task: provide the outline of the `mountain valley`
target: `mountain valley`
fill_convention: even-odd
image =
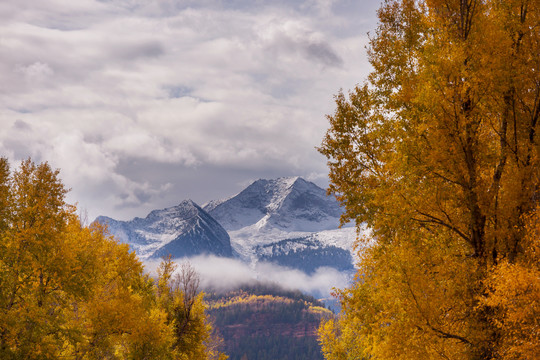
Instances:
[[[315,184],[298,177],[257,180],[236,195],[226,199],[211,201],[201,206],[190,200],[182,201],[179,205],[160,210],[153,210],[144,218],[135,218],[129,221],[120,221],[104,216],[97,217],[97,222],[107,225],[109,230],[120,242],[127,243],[150,268],[161,258],[168,255],[179,261],[188,258],[199,269],[209,313],[223,342],[223,351],[229,355],[231,360],[260,359],[318,360],[323,358],[317,339],[317,329],[321,319],[334,316],[326,307],[335,308],[336,302],[330,295],[330,287],[340,283],[344,286],[349,282],[354,272],[353,244],[357,236],[355,227],[348,224],[340,228],[341,210],[336,200]]]

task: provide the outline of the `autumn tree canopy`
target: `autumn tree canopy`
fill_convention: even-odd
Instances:
[[[18,169],[11,174],[7,159],[0,157],[0,359],[195,359],[221,359],[226,358],[211,346],[211,325],[205,317],[203,295],[195,288],[186,296],[185,291],[162,277],[156,282],[143,272],[143,265],[125,244],[119,244],[98,225],[84,226],[77,216],[75,207],[65,204],[66,190],[55,171],[46,163],[36,165],[30,160],[24,161]],[[186,321],[182,334],[177,331],[178,313],[184,314],[186,303],[190,308],[190,314],[182,318]],[[163,300],[164,292],[171,298],[172,306]],[[173,270],[171,261],[167,259],[166,264]]]
[[[369,55],[373,70],[366,82],[349,93],[336,95],[336,112],[329,117],[330,127],[319,150],[329,159],[331,190],[345,207],[344,220],[354,219],[358,225],[365,223],[371,228],[376,242],[361,257],[357,279],[351,288],[340,292],[344,310],[340,321],[328,322],[320,328],[323,347],[328,359],[437,359],[539,358],[540,352],[538,341],[521,348],[516,342],[519,325],[514,321],[511,337],[500,307],[509,306],[506,313],[518,310],[503,299],[516,295],[506,287],[511,268],[525,276],[535,265],[530,259],[530,230],[539,196],[538,120],[540,113],[540,0],[387,0],[378,11],[379,25],[370,42]],[[536,310],[523,316],[531,323]],[[510,342],[516,351],[507,352]]]

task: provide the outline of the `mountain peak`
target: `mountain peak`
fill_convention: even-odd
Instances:
[[[191,199],[186,199],[188,200],[184,200],[177,205],[172,208],[181,209],[192,209],[201,210],[201,207]]]
[[[144,220],[149,220],[156,219],[166,217],[191,217],[196,215],[201,209],[196,203],[188,199],[189,200],[184,200],[180,203],[178,205],[162,209],[153,210],[148,214]]]
[[[174,258],[208,254],[227,257],[238,256],[243,260],[254,262],[258,260],[266,261],[311,272],[322,266],[328,266],[347,271],[353,268],[350,246],[356,235],[354,229],[338,229],[341,210],[336,200],[315,184],[297,176],[272,179],[260,179],[253,182],[238,194],[227,199],[210,202],[201,207],[192,200],[185,200],[172,207],[152,211],[144,218],[135,218],[130,221],[119,221],[101,216],[97,221],[109,225],[109,230],[121,241],[129,244],[143,260],[165,256],[171,254]]]
[[[301,177],[297,176],[294,176],[290,177],[281,177],[274,179],[259,179],[252,183],[250,186],[255,184],[260,185],[266,185],[270,184],[274,186],[279,186],[285,188],[292,186],[295,182],[299,180],[299,179],[305,182]]]
[[[284,230],[307,231],[316,231],[339,226],[339,218],[341,214],[341,210],[335,199],[328,197],[325,191],[313,183],[307,181],[300,177],[283,177],[275,179],[260,179],[254,182],[237,195],[225,201],[209,203],[205,208],[227,230],[238,230],[247,226],[258,224],[257,228],[276,228]]]
[[[144,218],[135,218],[130,221],[118,221],[105,217],[99,217],[96,221],[107,224],[111,233],[121,241],[129,244],[141,258],[155,258],[171,254],[174,258],[202,254],[206,253],[223,256],[232,256],[229,234],[211,216],[192,200],[185,200],[176,206],[152,211]]]

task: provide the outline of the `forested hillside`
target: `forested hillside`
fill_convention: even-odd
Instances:
[[[209,315],[213,318],[216,327],[224,341],[224,350],[232,359],[239,360],[249,359],[258,360],[272,360],[276,359],[293,360],[312,360],[323,359],[320,346],[317,340],[317,329],[321,319],[333,316],[332,312],[326,309],[323,304],[311,297],[296,291],[287,291],[273,285],[253,284],[224,294],[210,294],[208,298],[209,304]]]
[[[356,282],[339,293],[343,311],[337,321],[330,320],[321,327],[321,338],[326,359],[540,359],[540,219],[537,208],[540,197],[540,143],[538,139],[540,112],[540,2],[536,0],[386,0],[378,11],[379,25],[370,40],[369,55],[373,70],[366,82],[348,93],[336,95],[336,112],[329,117],[330,127],[319,150],[328,158],[332,190],[345,208],[344,220],[354,219],[358,225],[366,223],[373,232],[374,243],[362,253]]]
[[[7,159],[0,157],[0,359],[226,359],[216,348],[217,341],[205,313],[203,294],[198,291],[198,280],[192,269],[184,266],[173,276],[176,265],[169,260],[163,261],[158,270],[158,277],[155,281],[143,272],[143,266],[134,253],[128,251],[128,245],[120,244],[107,234],[104,228],[96,225],[86,226],[76,214],[76,208],[65,203],[66,190],[59,178],[59,172],[52,170],[47,163],[35,164],[30,160],[24,161],[15,171],[11,171]]]

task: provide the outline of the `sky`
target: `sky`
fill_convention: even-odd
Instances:
[[[176,205],[186,198],[202,204],[210,200],[233,196],[256,179],[301,176],[324,187],[328,184],[326,159],[316,151],[328,127],[326,116],[334,111],[334,96],[342,89],[346,91],[363,82],[370,70],[367,54],[368,32],[374,33],[379,0],[90,0],[1,0],[0,8],[0,155],[8,158],[14,168],[29,156],[36,162],[47,161],[52,167],[60,169],[60,177],[70,192],[66,201],[78,204],[79,211],[91,221],[100,214],[126,221],[136,216],[144,217],[150,210]]]

